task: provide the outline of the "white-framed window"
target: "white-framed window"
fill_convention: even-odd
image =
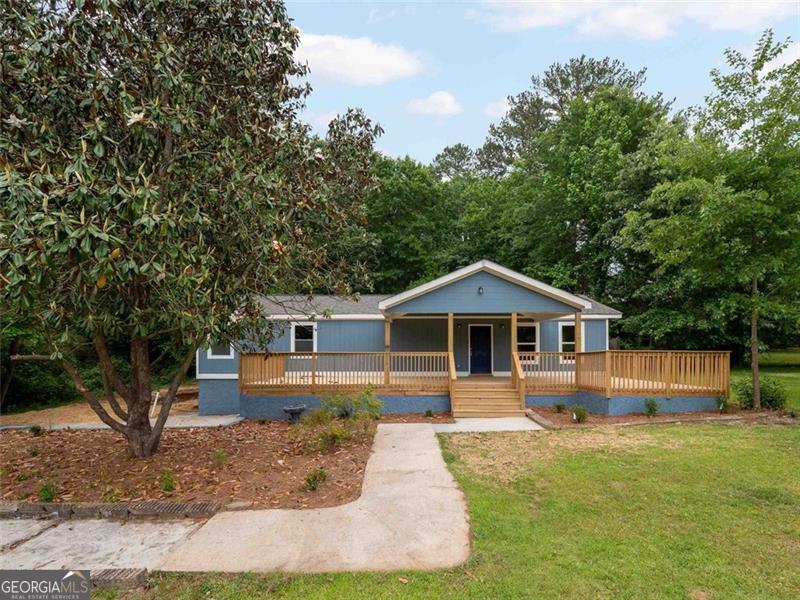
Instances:
[[[291,329],[291,340],[290,344],[291,352],[317,352],[317,325],[313,322],[300,322],[298,323],[293,323]]]
[[[234,358],[234,349],[232,345],[228,343],[215,343],[210,346],[207,351],[207,359],[230,359]]]
[[[582,330],[581,333],[581,349],[577,350],[575,340],[575,327],[574,322],[559,322],[558,327],[558,352],[565,353],[572,353],[579,351],[583,351],[585,347],[585,322],[581,323]],[[564,359],[562,356],[562,362],[575,362],[571,359]]]
[[[517,327],[517,346],[516,351],[522,353],[539,352],[539,328],[537,323],[520,323]]]

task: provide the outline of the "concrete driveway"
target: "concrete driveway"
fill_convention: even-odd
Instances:
[[[432,424],[384,424],[378,426],[372,455],[367,464],[361,497],[351,503],[336,507],[308,510],[253,510],[218,513],[204,524],[189,520],[159,522],[133,521],[122,523],[103,520],[54,522],[40,521],[0,521],[0,538],[5,546],[0,554],[0,568],[59,568],[82,569],[141,568],[170,571],[256,571],[315,572],[441,568],[458,565],[470,555],[470,531],[464,496],[444,464]]]

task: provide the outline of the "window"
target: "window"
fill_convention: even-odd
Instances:
[[[316,325],[312,323],[298,323],[292,325],[291,352],[316,352]]]
[[[207,352],[207,357],[210,359],[230,359],[234,357],[233,347],[227,343],[216,343],[211,345]]]
[[[522,324],[517,327],[517,352],[537,352],[538,346],[538,326],[535,324]]]
[[[560,323],[559,348],[559,352],[575,352],[575,328],[574,324],[568,324]]]

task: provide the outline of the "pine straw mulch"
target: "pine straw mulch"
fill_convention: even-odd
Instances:
[[[365,466],[371,451],[375,425],[370,423],[363,434],[327,453],[312,449],[290,434],[290,425],[284,421],[255,422],[245,421],[228,427],[165,430],[157,455],[144,459],[128,458],[126,441],[119,433],[108,431],[52,431],[35,436],[29,431],[0,431],[0,499],[37,501],[40,487],[51,479],[56,484],[56,501],[103,502],[157,500],[176,501],[215,501],[224,504],[235,501],[252,502],[254,507],[273,508],[300,508],[333,506],[351,501],[360,496]],[[316,491],[306,491],[302,484],[307,473],[318,466],[324,468],[329,477]],[[162,492],[162,469],[170,469],[176,488],[171,492]]]

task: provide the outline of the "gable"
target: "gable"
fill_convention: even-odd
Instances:
[[[553,313],[567,314],[576,312],[576,307],[490,273],[481,270],[401,302],[392,305],[384,310],[390,312],[420,314],[418,313],[440,313],[484,314],[518,312]]]

